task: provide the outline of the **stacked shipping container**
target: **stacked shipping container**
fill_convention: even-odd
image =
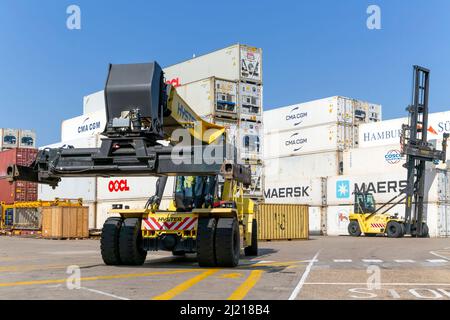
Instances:
[[[282,137],[295,135],[293,139],[284,139],[289,142],[304,137],[303,147],[293,152],[288,148],[290,143],[266,153],[265,168],[266,183],[265,194],[267,203],[287,203],[308,204],[315,210],[322,206],[321,219],[321,231],[329,235],[347,235],[348,217],[353,209],[353,191],[364,190],[373,193],[379,206],[386,203],[400,192],[406,185],[406,169],[402,167],[406,160],[401,156],[399,138],[402,124],[407,122],[406,118],[373,123],[373,119],[368,119],[357,126],[354,141],[341,139],[328,135],[328,141],[319,135],[327,136],[330,127],[322,124],[315,134],[310,134],[310,140],[307,132],[308,128],[297,130],[292,129],[305,124],[312,125],[307,118],[307,112],[301,115],[292,116],[292,110],[283,113],[278,110],[272,113],[269,111],[264,114],[266,139],[273,147],[277,139],[273,137],[268,137],[274,133],[278,134],[278,141],[283,142]],[[447,164],[431,164],[427,165],[425,212],[431,236],[450,236],[450,187]],[[450,131],[450,112],[430,114],[429,136],[440,146],[442,134]],[[404,216],[404,205],[398,205],[388,212]],[[273,125],[283,120],[274,118],[278,115],[285,118],[285,125],[280,125],[280,132],[269,132],[277,128]],[[318,224],[309,226],[314,231]],[[326,113],[321,119],[327,119]],[[297,122],[290,122],[293,118]],[[308,141],[313,142],[309,146]]]
[[[358,129],[360,124],[381,121],[381,107],[382,106],[338,96],[308,102],[272,110],[264,112],[263,119],[265,139],[265,144],[271,147],[264,150],[265,201],[271,203],[286,203],[309,204],[313,207],[316,217],[313,221],[317,219],[317,212],[321,212],[321,220],[325,221],[325,213],[323,209],[326,205],[326,178],[343,174],[343,152],[347,150],[358,146]],[[324,223],[315,223],[313,232],[325,231],[323,227]]]
[[[29,182],[19,181],[11,183],[4,179],[0,179],[0,202],[4,202],[7,204],[11,204],[17,201],[36,201],[38,193],[37,188],[37,184]],[[7,174],[7,167],[12,164],[23,165],[30,165],[35,160],[37,153],[37,149],[21,148],[16,148],[8,150],[0,152],[0,176],[3,176]]]
[[[237,158],[250,166],[252,171],[252,186],[247,190],[247,194],[255,198],[262,198],[262,155],[263,135],[261,123],[262,119],[262,49],[237,44],[220,50],[191,59],[164,69],[167,82],[177,87],[177,91],[184,100],[201,116],[206,120],[223,125],[227,128],[228,142],[237,147]]]

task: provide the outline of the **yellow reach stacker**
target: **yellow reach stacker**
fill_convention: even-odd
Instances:
[[[138,209],[116,208],[110,211],[117,216],[108,218],[103,227],[101,241],[101,256],[107,265],[140,265],[144,263],[148,251],[165,250],[177,255],[196,252],[200,267],[234,267],[238,265],[241,247],[249,255],[257,255],[257,227],[254,215],[254,202],[243,197],[243,188],[251,185],[251,174],[249,166],[238,163],[236,147],[227,145],[224,127],[204,121],[179,95],[174,87],[166,83],[162,69],[155,61],[151,63],[110,65],[105,91],[107,123],[100,148],[64,148],[40,150],[34,163],[29,166],[11,165],[8,169],[9,181],[22,180],[57,186],[62,177],[159,176],[155,194],[148,201],[145,207]],[[176,177],[173,203],[168,210],[159,210],[168,175]]]

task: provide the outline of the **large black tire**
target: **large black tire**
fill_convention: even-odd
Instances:
[[[403,235],[404,234],[402,224],[396,221],[392,221],[387,224],[386,231],[388,238],[401,238]]]
[[[361,236],[361,230],[359,224],[356,220],[351,220],[348,226],[348,231],[350,235],[350,236],[357,237]]]
[[[215,247],[216,257],[217,266],[222,267],[235,267],[238,265],[240,256],[240,237],[239,226],[238,222],[236,218],[219,218],[216,229],[215,243]]]
[[[120,231],[119,244],[120,257],[123,265],[142,265],[145,261],[148,252],[144,250],[142,246],[141,219],[137,218],[126,218],[123,223]]]
[[[197,232],[197,256],[198,262],[200,267],[216,267],[215,246],[215,237],[217,220],[214,218],[199,218]]]
[[[245,256],[257,256],[258,254],[258,233],[257,220],[255,219],[253,219],[252,224],[252,232],[251,245],[247,247],[246,246],[244,250]]]
[[[119,239],[120,231],[122,224],[122,219],[119,217],[109,217],[105,222],[103,226],[100,243],[101,255],[103,260],[106,265],[120,265],[121,263],[120,255],[119,250]]]
[[[429,237],[429,228],[427,224],[426,223],[422,223],[422,230],[421,234],[420,234],[417,236],[421,238],[425,238]]]

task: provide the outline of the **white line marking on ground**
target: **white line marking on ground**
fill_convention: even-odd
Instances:
[[[450,286],[450,283],[375,283],[372,285],[389,286],[437,286],[446,287]],[[337,282],[327,282],[313,282],[309,283],[304,283],[304,285],[327,285],[346,286],[350,286],[357,285],[366,286],[368,282],[355,283],[345,282],[341,283]]]
[[[427,262],[434,263],[447,263],[448,261],[449,260],[441,259],[427,259]]]
[[[273,263],[276,261],[258,261],[257,264],[268,263]]]
[[[130,300],[130,299],[123,297],[112,294],[98,290],[94,289],[92,289],[84,287],[80,287],[80,289],[81,289],[91,292],[103,295],[117,299],[122,300]]]
[[[334,262],[339,263],[351,263],[352,261],[352,259],[334,259]]]
[[[434,255],[440,258],[442,258],[448,261],[450,261],[448,257],[444,256],[439,254],[434,251],[430,251],[430,254]]]
[[[361,260],[365,263],[383,263],[383,260],[377,259],[363,259]]]
[[[317,261],[317,257],[319,256],[320,250],[319,250],[309,263],[304,272],[300,280],[294,289],[289,298],[289,300],[295,300],[299,294],[309,274],[314,263],[315,262]]]
[[[403,259],[405,260],[393,260],[397,263],[413,263],[416,261],[408,259]]]

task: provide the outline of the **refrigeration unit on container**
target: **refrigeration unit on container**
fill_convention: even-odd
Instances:
[[[322,178],[290,178],[292,179],[282,181],[280,180],[271,180],[265,179],[264,184],[264,195],[265,203],[278,204],[302,204],[314,206],[322,206],[326,204],[326,179]]]
[[[166,82],[176,86],[180,86],[211,77],[215,77],[235,82],[242,81],[254,83],[262,83],[262,49],[240,44],[236,44],[229,47],[196,57],[177,64],[172,65],[164,68]]]
[[[264,135],[264,143],[266,147],[264,150],[264,159],[271,159],[281,157],[295,156],[316,153],[346,150],[355,147],[357,135],[357,127],[353,125],[328,124],[326,125],[316,126],[307,128],[281,132],[276,132]]]
[[[19,181],[11,183],[4,179],[0,179],[0,202],[4,202],[8,204],[11,204],[17,201],[37,201],[37,184],[23,181]],[[0,152],[0,176],[5,176],[7,173],[7,166],[14,164],[28,166],[35,160],[37,153],[37,149],[19,148],[15,148],[13,149],[7,150]]]
[[[264,175],[266,180],[281,181],[302,178],[315,178],[335,176],[341,175],[343,165],[342,152],[338,151],[331,151],[333,152],[328,152],[295,156],[269,159],[264,159]]]
[[[31,130],[26,130],[23,129],[19,130],[19,148],[36,148],[36,135],[35,131]]]
[[[17,148],[19,145],[19,130],[17,129],[3,128],[5,129],[0,129],[1,142],[0,145],[0,150],[6,149]]]
[[[326,98],[265,111],[263,112],[264,132],[267,133],[289,131],[326,124],[335,123],[349,124],[357,125],[363,123],[375,121],[369,117],[371,111],[379,115],[376,119],[376,121],[381,121],[381,106],[353,99],[337,96]]]
[[[239,154],[239,159],[246,161],[257,162],[261,162],[263,157],[263,136],[262,125],[261,123],[246,121],[240,121],[239,126],[238,141],[237,146]]]
[[[262,122],[262,85],[240,82],[239,85],[239,93],[240,115],[240,120],[248,120],[258,122]]]
[[[237,83],[230,81],[218,79],[214,77],[211,77],[177,87],[177,92],[193,109],[199,116],[207,116],[231,118],[237,119],[239,112],[237,92]]]
[[[87,114],[63,121],[61,127],[61,141],[68,141],[90,136],[103,132],[105,128],[107,119],[106,118],[106,111],[97,111],[92,113]]]
[[[102,90],[100,91],[99,91],[83,97],[83,114],[89,114],[94,113],[99,111],[106,112],[105,101],[104,91]]]
[[[405,175],[408,173],[403,166],[406,161],[406,157],[402,157],[399,144],[395,145],[391,145],[368,148],[357,148],[348,150],[343,152],[343,175],[363,175],[381,173],[399,172]]]

